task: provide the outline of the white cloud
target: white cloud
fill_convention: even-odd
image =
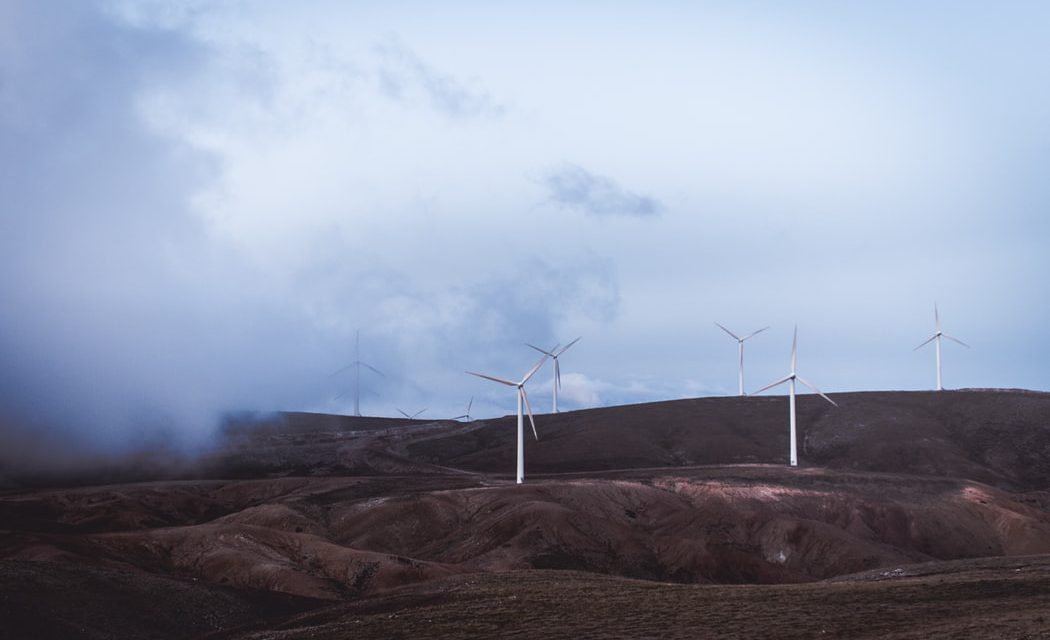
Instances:
[[[1045,104],[1047,57],[995,45],[972,51],[968,40],[1007,45],[1011,31],[1036,25],[1015,8],[987,26],[969,8],[953,14],[958,36],[940,35],[937,49],[924,46],[939,18],[909,9],[910,33],[897,30],[892,7],[866,21],[832,9],[776,22],[749,8],[628,4],[612,13],[574,7],[470,5],[471,11],[338,3],[126,2],[47,15],[30,3],[3,5],[0,183],[7,204],[0,243],[8,301],[0,341],[7,362],[45,362],[56,370],[64,352],[85,356],[65,371],[86,390],[102,345],[113,352],[111,400],[127,387],[156,405],[189,398],[187,416],[221,405],[328,406],[340,383],[327,376],[345,360],[357,327],[389,380],[377,382],[376,411],[419,405],[456,415],[472,392],[479,395],[478,415],[510,409],[513,401],[464,379],[467,366],[510,375],[530,362],[520,343],[586,335],[566,369],[565,403],[583,406],[734,390],[733,354],[709,320],[775,326],[749,353],[748,380],[773,380],[782,373],[794,322],[802,324],[806,367],[828,389],[928,385],[907,355],[888,357],[911,329],[921,340],[934,297],[960,322],[959,333],[982,345],[1013,335],[1017,319],[1046,316],[1046,301],[1033,294],[1045,273],[1046,125],[1034,105]],[[974,364],[951,374],[967,385],[1039,386],[1046,345],[1035,322],[992,370]],[[27,367],[22,378],[47,382],[49,370]],[[172,379],[148,368],[160,350]],[[579,163],[537,178],[536,172],[567,160]],[[77,323],[47,324],[39,318],[79,318]],[[519,34],[543,32],[543,48]],[[566,206],[600,215],[564,215]],[[69,394],[90,405],[92,393]]]

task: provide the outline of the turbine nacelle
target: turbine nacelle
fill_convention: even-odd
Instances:
[[[741,337],[737,335],[718,322],[713,322],[720,328],[733,338],[739,343],[742,343],[748,339],[770,328],[769,326],[764,327],[749,334],[747,336]]]
[[[553,400],[553,412],[558,414],[557,397],[557,393],[561,386],[561,378],[559,357],[580,340],[582,336],[573,340],[563,347],[559,349],[558,343],[552,348],[549,351],[525,342],[525,345],[553,359],[554,365]]]
[[[969,348],[970,346],[962,341],[942,331],[937,306],[935,303],[935,333],[929,338],[913,349],[914,352],[933,341],[935,345],[936,381],[936,389],[939,391],[943,390],[941,379],[941,361],[940,350],[941,337],[946,338],[963,346]]]
[[[739,395],[743,396],[747,395],[744,390],[743,359],[744,342],[748,339],[769,328],[768,326],[753,332],[742,338],[718,322],[713,323],[720,328],[731,337],[737,341],[739,354]]]
[[[536,430],[533,413],[524,386],[549,357],[545,353],[542,358],[526,373],[520,381],[515,381],[479,373],[467,371],[468,374],[493,381],[516,389],[517,403],[517,483],[522,484],[524,477],[523,406],[527,412],[530,424],[536,440],[538,440],[538,434]]]
[[[452,420],[457,420],[465,418],[469,421],[473,419],[470,413],[472,406],[473,400],[473,396],[469,400],[466,413],[452,418]]]
[[[797,354],[797,327],[796,325],[793,339],[790,363],[790,372],[787,376],[760,389],[753,394],[757,394],[785,383],[789,383],[789,418],[790,422],[789,441],[789,462],[791,466],[797,466],[797,447],[795,401],[795,385],[796,381],[811,389],[834,406],[839,406],[814,385],[801,378],[796,374]]]
[[[369,364],[360,360],[359,335],[359,330],[355,332],[355,349],[354,360],[350,363],[331,374],[332,377],[352,368],[355,369],[354,384],[354,416],[360,416],[360,371],[362,366],[381,376],[385,377],[383,373]],[[338,399],[346,394],[341,394],[335,397]]]

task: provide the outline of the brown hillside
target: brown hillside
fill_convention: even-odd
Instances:
[[[213,632],[233,638],[551,636],[553,631],[576,637],[695,637],[694,631],[728,637],[790,637],[994,637],[999,629],[1030,638],[1046,619],[1046,558],[1050,557],[1050,395],[1029,392],[837,393],[838,409],[809,396],[799,400],[800,468],[786,467],[787,403],[783,397],[694,399],[537,416],[540,441],[526,440],[527,483],[513,485],[514,423],[510,417],[467,424],[296,414],[243,419],[227,428],[219,445],[191,464],[143,466],[141,454],[127,466],[71,479],[42,479],[0,493],[0,610],[12,638],[197,637]],[[110,636],[105,620],[123,615]],[[191,612],[201,618],[182,624],[179,617]],[[887,606],[896,612],[888,621],[879,616]],[[795,626],[767,626],[774,617]]]

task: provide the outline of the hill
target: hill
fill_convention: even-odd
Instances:
[[[643,628],[660,637],[692,637],[688,629],[718,629],[724,637],[750,637],[763,605],[793,622],[766,637],[811,637],[819,631],[858,638],[881,629],[893,637],[947,637],[976,628],[991,632],[996,607],[1009,612],[1018,638],[1038,627],[1050,550],[1050,395],[1034,392],[970,390],[954,392],[887,392],[836,394],[838,409],[810,396],[799,398],[800,468],[786,467],[787,401],[781,397],[691,399],[536,416],[540,439],[526,441],[526,485],[512,484],[515,421],[510,417],[468,423],[397,420],[293,413],[231,420],[217,446],[192,464],[107,470],[100,477],[10,489],[0,495],[0,582],[24,585],[17,597],[6,596],[0,611],[14,629],[32,629],[34,615],[48,622],[14,637],[106,637],[98,623],[120,610],[149,610],[158,595],[164,600],[155,617],[133,615],[122,629],[125,637],[189,638],[215,632],[228,638],[358,637],[456,637],[530,633],[524,618],[549,638],[554,611],[575,611],[565,636],[637,637]],[[876,625],[881,606],[912,616],[913,625]],[[186,610],[200,610],[206,621],[182,626],[174,622]],[[708,615],[673,614],[672,606],[708,611]],[[476,622],[482,610],[493,613],[489,623]],[[806,620],[792,612],[809,602]]]
[[[965,478],[1012,490],[1027,491],[1050,488],[1050,394],[1015,390],[968,390],[939,392],[867,392],[835,394],[836,408],[810,394],[797,397],[800,466]],[[526,475],[735,464],[787,464],[788,414],[786,398],[757,396],[688,399],[539,415],[536,419],[540,439],[526,438]],[[512,474],[514,466],[516,428],[514,416],[468,423],[415,421],[287,414],[259,424],[254,438],[251,429],[242,427],[228,449],[211,457],[204,475],[219,477],[289,473],[332,475],[370,475],[390,473],[445,473],[447,468],[491,474]]]

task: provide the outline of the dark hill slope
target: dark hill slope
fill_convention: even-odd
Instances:
[[[871,392],[834,394],[837,408],[812,395],[797,398],[800,465],[967,478],[1014,490],[1032,490],[1050,488],[1050,394],[1021,391],[977,390],[940,392]],[[528,435],[526,446],[526,474],[740,463],[786,463],[788,448],[788,403],[785,397],[702,398],[613,407],[537,416],[538,442]],[[511,473],[514,465],[515,418],[508,417],[412,435],[406,433],[402,440],[390,443],[391,452],[419,461],[475,471]]]
[[[325,604],[321,601],[268,591],[231,588],[207,584],[193,579],[162,576],[69,563],[16,561],[0,559],[0,638],[42,640],[59,639],[110,640],[116,638],[134,638],[140,640],[188,640],[221,630],[248,624],[276,624],[277,620]]]
[[[798,396],[799,464],[841,469],[967,478],[1014,491],[1050,490],[1050,394],[1015,390],[966,390],[938,392],[865,392],[833,394],[837,408],[812,395]],[[43,484],[91,484],[179,478],[247,479],[286,476],[429,476],[479,472],[511,476],[515,462],[515,418],[511,416],[469,423],[286,413],[258,418],[242,417],[227,424],[217,447],[196,460],[170,465],[129,461],[125,469],[116,461],[97,473],[47,480]],[[526,437],[526,475],[736,464],[786,464],[788,448],[788,401],[782,396],[698,398],[602,408],[536,416],[539,441]]]
[[[570,569],[673,582],[774,583],[807,581],[917,561],[1050,553],[1050,514],[1008,492],[965,480],[820,469],[793,469],[780,465],[740,465],[617,474],[616,478],[537,478],[521,486],[476,475],[468,486],[462,476],[430,476],[428,486],[410,478],[293,478],[224,482],[166,482],[41,491],[0,498],[0,558],[59,562],[201,580],[210,584],[280,591],[321,599],[352,598],[395,586],[461,573],[525,569]]]
[[[931,572],[916,576],[904,571],[877,579],[774,586],[739,586],[673,585],[572,572],[521,572],[477,574],[410,586],[357,601],[299,615],[270,630],[239,631],[216,636],[231,640],[333,640],[347,638],[530,638],[584,640],[640,638],[801,639],[826,638],[927,640],[969,638],[1046,639],[1050,604],[1050,562],[1045,558],[976,562],[942,573]]]

